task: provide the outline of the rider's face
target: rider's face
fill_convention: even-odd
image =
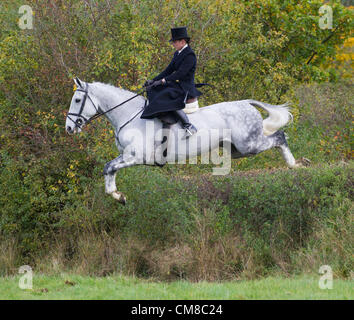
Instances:
[[[172,41],[172,44],[177,51],[178,49],[178,51],[182,49],[186,43],[187,42],[183,39],[179,40]]]

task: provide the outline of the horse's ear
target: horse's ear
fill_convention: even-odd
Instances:
[[[76,77],[73,79],[77,87],[79,87],[83,88],[82,81],[78,78]]]

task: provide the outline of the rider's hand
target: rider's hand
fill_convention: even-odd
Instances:
[[[144,87],[146,87],[152,85],[154,82],[154,80],[148,80],[144,83]]]
[[[163,79],[159,80],[157,80],[152,83],[153,88],[154,87],[164,84],[165,83],[161,80]]]

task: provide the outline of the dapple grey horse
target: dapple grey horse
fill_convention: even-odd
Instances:
[[[81,131],[83,126],[92,119],[102,114],[106,116],[114,128],[116,145],[120,153],[118,157],[106,164],[103,171],[105,179],[105,191],[124,205],[126,201],[125,195],[117,190],[115,181],[117,170],[138,164],[153,165],[162,165],[167,162],[172,162],[178,159],[188,159],[218,150],[220,146],[230,146],[229,150],[231,158],[237,158],[251,156],[274,147],[278,147],[289,168],[297,167],[296,162],[288,146],[284,132],[277,129],[286,125],[292,117],[286,104],[277,106],[253,100],[247,100],[224,102],[200,108],[195,113],[189,114],[190,122],[196,126],[198,131],[188,139],[183,140],[179,122],[170,126],[167,135],[163,128],[163,123],[157,118],[149,120],[141,119],[140,115],[147,101],[141,94],[134,97],[135,93],[107,84],[97,82],[87,83],[75,78],[74,80],[77,88],[73,96],[66,121],[66,131],[70,134]],[[254,107],[259,107],[268,112],[269,116],[264,121],[259,111]],[[164,135],[170,137],[164,141]],[[121,105],[112,110],[116,105]]]

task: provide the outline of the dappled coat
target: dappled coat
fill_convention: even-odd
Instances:
[[[185,107],[185,101],[190,98],[199,96],[202,94],[195,86],[194,79],[197,61],[196,55],[191,48],[188,46],[180,52],[176,51],[171,62],[166,69],[152,80],[159,80],[165,78],[166,84],[155,87],[148,91],[149,104],[141,115],[141,118],[146,119],[150,119],[155,117],[162,113],[182,109]]]

